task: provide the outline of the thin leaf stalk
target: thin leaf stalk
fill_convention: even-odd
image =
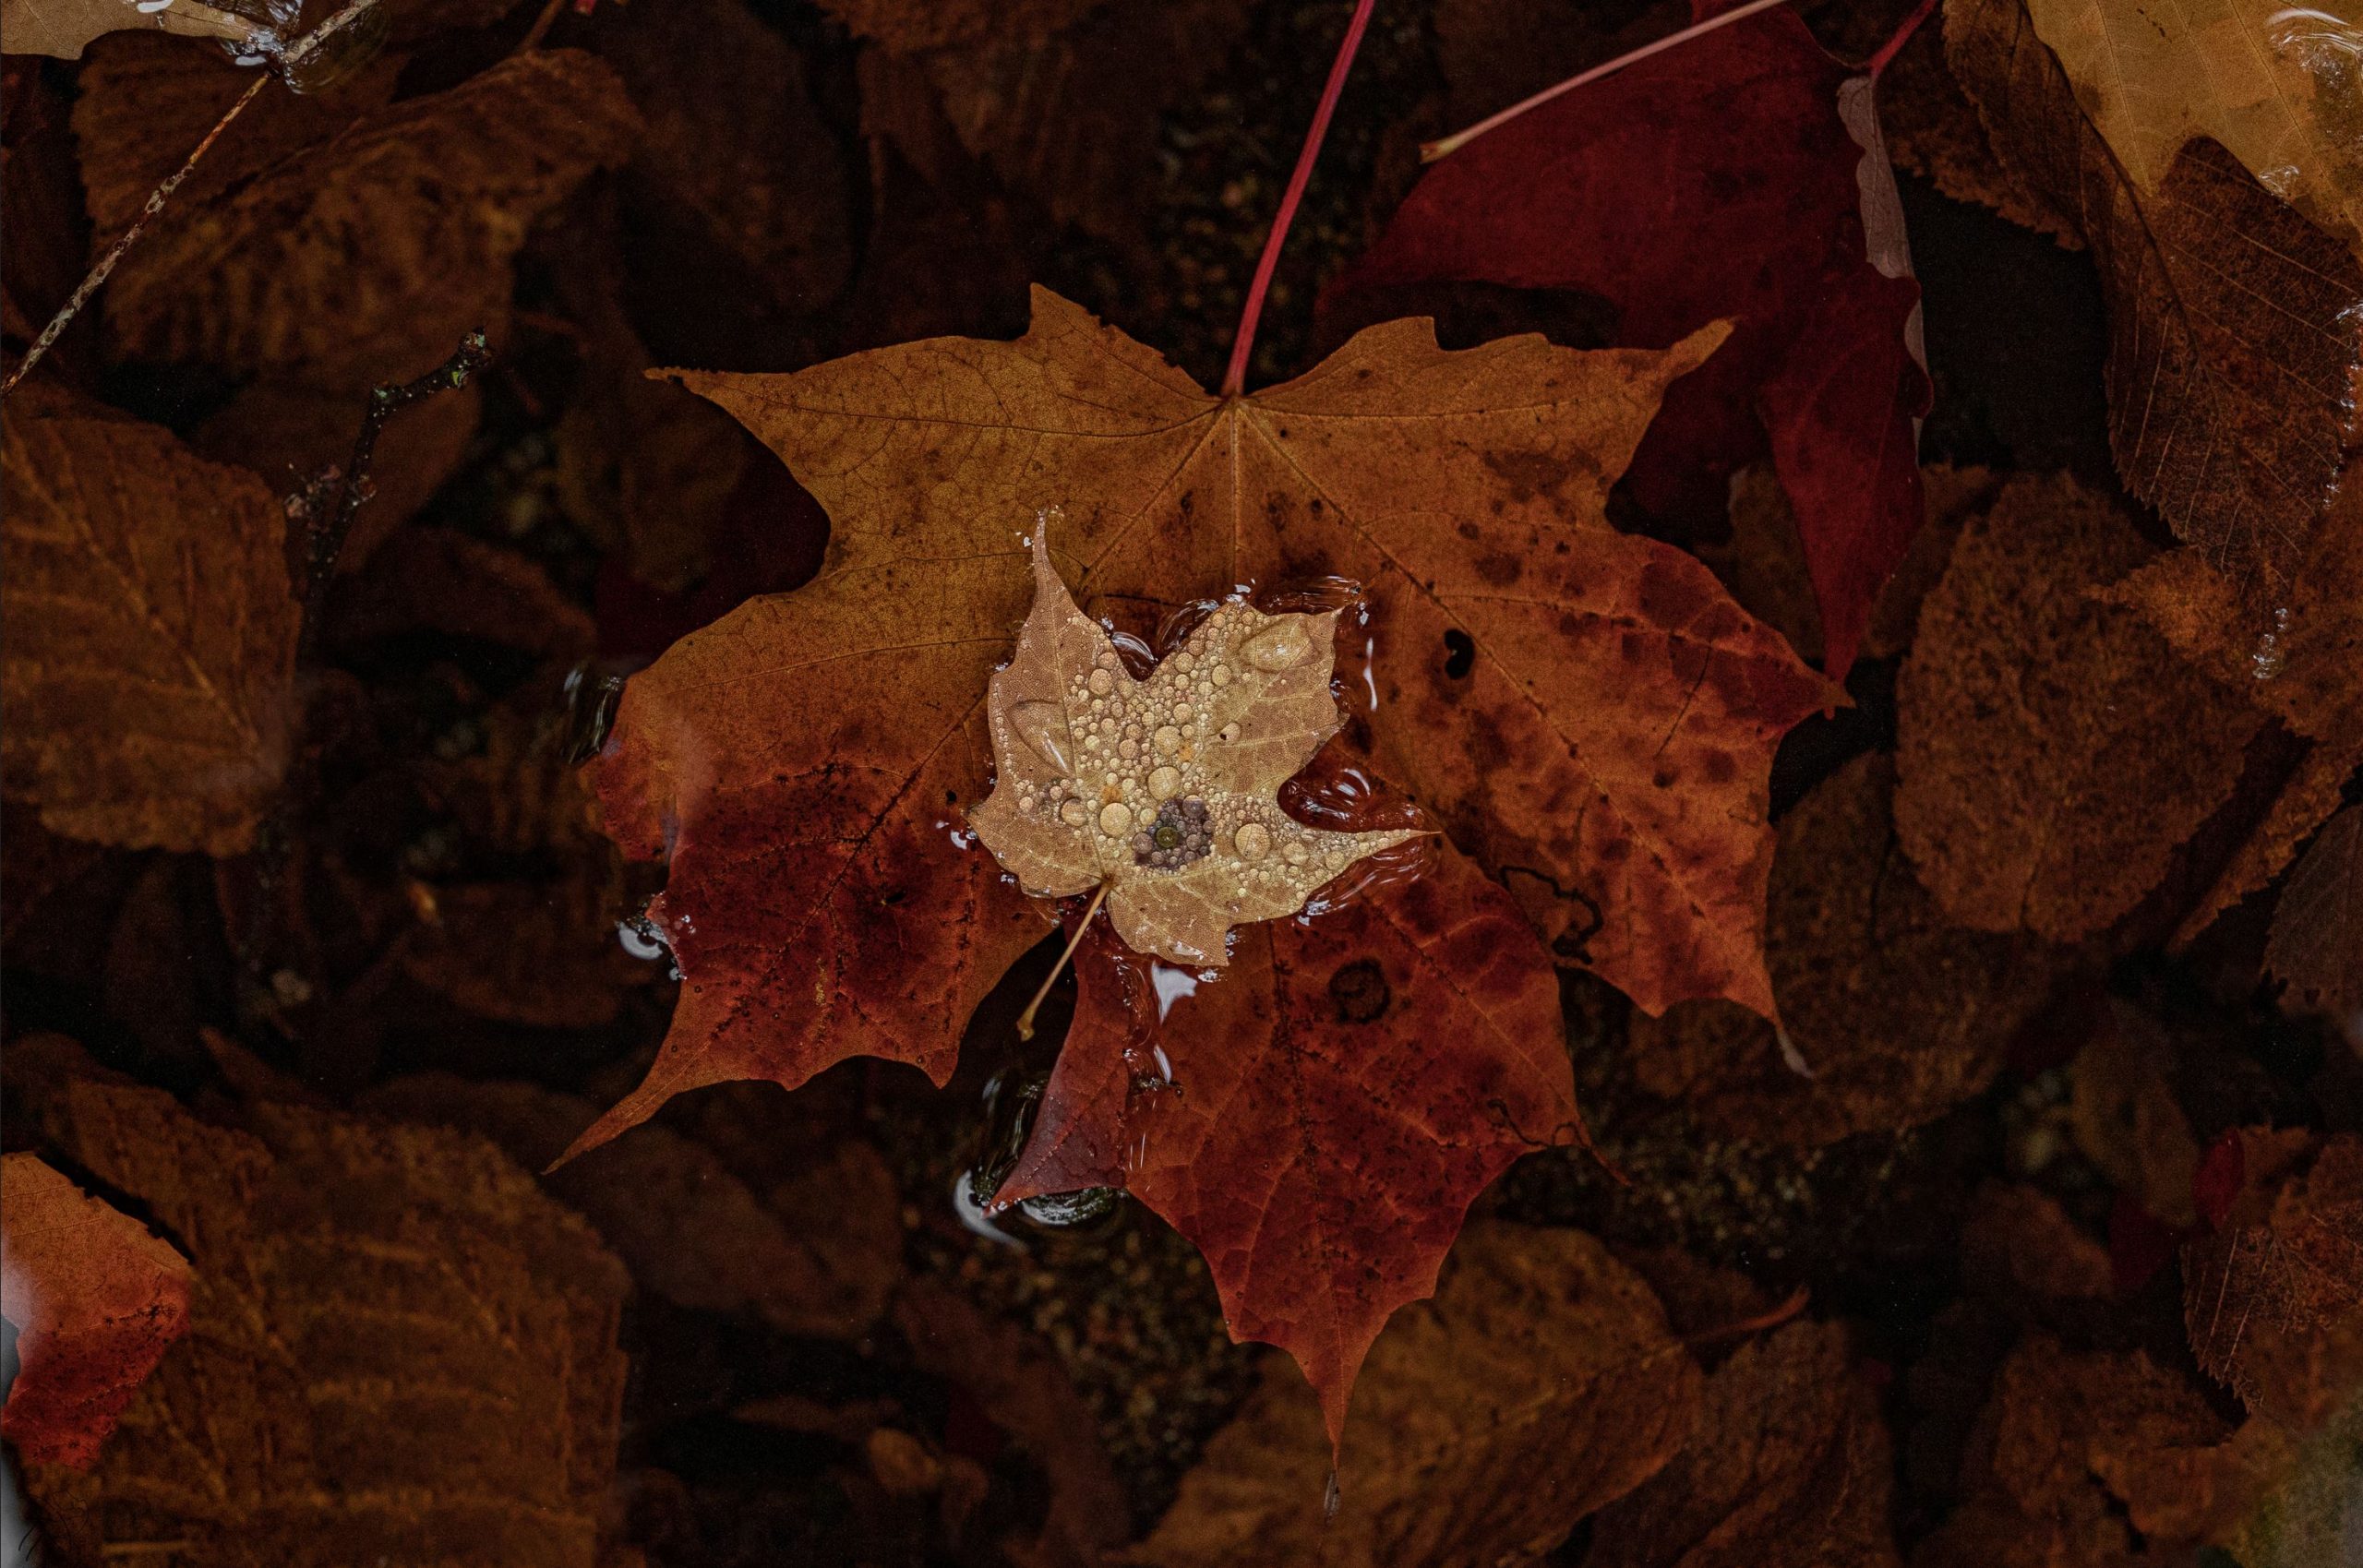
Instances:
[[[1245,298],[1242,314],[1220,390],[1225,397],[1241,396],[1254,339],[1279,254],[1300,206],[1347,78],[1374,7],[1374,0],[1359,0],[1335,58],[1294,169],[1278,207]]]

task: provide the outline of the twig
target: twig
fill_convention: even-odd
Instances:
[[[307,541],[303,645],[307,653],[317,639],[319,604],[360,508],[373,494],[367,473],[380,431],[395,413],[438,393],[464,387],[472,377],[493,362],[485,333],[480,329],[468,334],[452,355],[436,368],[408,383],[375,387],[346,468],[342,474],[325,474],[290,505],[290,509],[312,524]],[[332,501],[325,495],[328,484],[335,485]]]
[[[1107,893],[1110,883],[1103,880],[1096,892],[1056,964],[1041,984],[1016,1022],[1016,1032],[1020,1040],[1029,1041],[1033,1038],[1035,1015],[1059,975],[1063,971]]]
[[[1456,134],[1421,146],[1421,162],[1430,163],[1448,155],[1477,138],[1573,90],[1620,70],[1638,61],[1780,5],[1788,0],[1752,0],[1746,4],[1712,17],[1560,82]]]
[[[1255,334],[1280,251],[1302,197],[1346,78],[1373,12],[1375,0],[1359,0],[1338,49],[1297,162],[1280,203],[1248,291],[1240,325],[1220,390],[1226,397],[1241,395]]]
[[[1808,1303],[1810,1297],[1807,1287],[1799,1287],[1781,1304],[1761,1314],[1683,1336],[1683,1343],[1691,1346],[1711,1344],[1721,1340],[1743,1336],[1778,1326],[1797,1315]]]
[[[532,53],[541,44],[568,0],[548,0],[514,52],[518,54]]]
[[[379,0],[353,0],[277,55],[275,62],[283,73],[292,72],[302,66],[331,38],[359,21],[377,8]]]
[[[138,216],[88,274],[0,386],[0,400],[7,396],[38,363],[118,264],[151,219],[155,218],[224,130],[259,93],[271,78],[267,74],[259,75],[199,142],[178,171],[154,188]]]

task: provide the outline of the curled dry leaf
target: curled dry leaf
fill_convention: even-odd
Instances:
[[[1526,1151],[1579,1136],[1552,964],[1508,898],[1448,847],[1431,872],[1399,887],[1371,890],[1310,920],[1264,922],[1242,929],[1229,968],[1193,973],[1143,960],[1102,938],[1077,952],[1077,1011],[1028,1143],[995,1203],[1098,1186],[1123,1186],[1174,1226],[1207,1257],[1233,1337],[1279,1344],[1301,1363],[1336,1441],[1365,1353],[1397,1306],[1428,1294],[1472,1198]]]
[[[1376,697],[1375,759],[1488,868],[1524,889],[1546,934],[1651,1008],[1703,993],[1770,1008],[1757,938],[1770,846],[1764,783],[1777,739],[1829,691],[1685,555],[1604,526],[1604,494],[1670,380],[1698,363],[1721,334],[1713,327],[1665,353],[1574,353],[1529,337],[1447,353],[1419,321],[1366,331],[1302,379],[1242,400],[1210,398],[1145,348],[1040,290],[1032,330],[1014,343],[949,338],[897,346],[780,377],[679,373],[776,449],[834,518],[828,565],[810,588],[754,602],[678,644],[628,685],[595,780],[610,830],[632,856],[671,860],[667,892],[650,914],[666,932],[687,979],[666,1047],[647,1083],[586,1137],[604,1141],[690,1086],[750,1075],[795,1085],[834,1059],[869,1051],[948,1075],[967,1013],[1041,928],[988,856],[966,851],[955,808],[981,797],[989,773],[986,690],[1031,588],[1020,528],[1058,505],[1085,604],[1137,613],[1219,587],[1335,574],[1368,585],[1376,643],[1362,685]]]
[[[2061,957],[2029,937],[1967,930],[1947,919],[1897,846],[1892,825],[1893,762],[1877,754],[1856,760],[1815,788],[1784,821],[1768,900],[1767,949],[1790,1050],[1769,1023],[1727,1003],[1698,1001],[1670,1010],[1661,1020],[1633,1020],[1636,1081],[1651,1094],[1681,1100],[1709,1124],[1733,1136],[1781,1143],[1823,1144],[1865,1131],[1899,1129],[1930,1120],[1991,1083],[2014,1036],[2046,1003]]]
[[[1143,679],[1130,674],[1107,630],[1080,613],[1051,562],[1047,518],[1033,533],[1034,603],[1009,663],[991,676],[988,712],[995,761],[994,789],[967,817],[979,840],[1031,896],[1058,897],[1104,888],[1112,928],[1133,950],[1186,966],[1228,964],[1231,928],[1289,916],[1360,858],[1417,835],[1411,829],[1350,833],[1307,826],[1282,810],[1277,793],[1341,727],[1332,685],[1337,613],[1265,615],[1239,595],[1215,608]]]
[[[1794,1323],[1741,1347],[1705,1381],[1700,1406],[1685,1444],[1656,1476],[1601,1513],[1595,1525],[1588,1568],[1891,1568],[1897,1562],[1890,1515],[1892,1457],[1876,1386],[1852,1368],[1845,1330],[1836,1323]]]
[[[894,1200],[893,1175],[870,1145],[852,1141],[810,1159],[797,1186],[763,1200],[706,1147],[666,1127],[658,1127],[547,1173],[542,1181],[555,1196],[589,1219],[644,1288],[684,1308],[724,1312],[751,1311],[786,1335],[857,1337],[878,1319],[899,1275],[903,1236]],[[397,1080],[369,1091],[361,1108],[393,1119],[450,1127],[488,1138],[530,1170],[545,1168],[596,1111],[586,1100],[524,1083],[479,1083],[434,1072]],[[795,1215],[831,1215],[826,1227],[800,1226]]]
[[[2363,1013],[2363,807],[2348,807],[2332,819],[2299,861],[2277,904],[2266,952],[2266,967],[2288,987],[2287,1000],[2301,1008],[2326,1013],[2346,1026],[2350,1038],[2363,1037],[2363,1029],[2354,1022]]]
[[[1294,1377],[1277,1366],[1241,1414],[1211,1442],[1157,1529],[1122,1560],[1143,1568],[1207,1568],[1250,1562],[1411,1568],[1441,1563],[1529,1564],[1541,1560],[1584,1517],[1649,1478],[1683,1445],[1698,1406],[1699,1373],[1645,1285],[1589,1235],[1490,1222],[1471,1227],[1456,1248],[1436,1299],[1401,1313],[1373,1348],[1357,1404],[1360,1419],[1336,1464],[1336,1516],[1324,1520],[1325,1450],[1320,1409]]]
[[[0,751],[8,797],[35,805],[52,832],[114,844],[233,855],[246,849],[287,766],[299,616],[282,550],[285,519],[274,496],[248,472],[198,460],[168,432],[96,408],[55,403],[35,410],[21,396],[10,406],[5,435],[6,521],[0,523],[0,597],[10,627],[0,677],[9,716]]]
[[[120,1414],[187,1323],[191,1272],[186,1259],[132,1217],[84,1191],[32,1154],[12,1154],[0,1160],[0,1308],[17,1330],[17,1362],[0,1427],[23,1464],[90,1466]]]
[[[375,1127],[293,1104],[252,1107],[245,1131],[198,1121],[165,1093],[97,1077],[72,1044],[52,1037],[11,1045],[10,1092],[48,1142],[114,1188],[138,1198],[186,1245],[195,1262],[188,1329],[132,1402],[90,1477],[34,1468],[25,1481],[66,1562],[120,1561],[169,1544],[188,1562],[234,1568],[292,1568],[391,1561],[594,1568],[626,1369],[615,1341],[627,1280],[587,1226],[540,1193],[528,1175],[486,1143],[438,1129]]]
[[[1977,930],[2026,930],[2060,942],[2088,936],[2123,916],[2165,876],[2176,850],[2230,794],[2261,717],[2240,690],[2180,663],[2137,615],[2094,597],[2151,554],[2121,508],[2063,476],[2010,480],[1984,517],[1966,527],[1938,586],[1923,605],[1913,652],[1899,678],[1898,836],[1946,914]],[[2140,809],[2128,808],[2127,781],[2139,781]]]
[[[579,51],[547,50],[514,56],[447,91],[402,102],[358,120],[330,140],[303,148],[210,201],[173,203],[128,254],[103,295],[109,328],[125,355],[155,360],[198,360],[235,373],[295,372],[313,383],[364,384],[417,374],[442,361],[465,331],[506,322],[513,258],[533,222],[597,167],[621,162],[639,126],[610,67]]]
[[[2305,97],[2286,96],[2273,78],[2295,65],[2265,60],[2264,4],[2240,0],[2199,14],[2117,0],[1958,0],[1945,8],[1947,51],[1955,75],[1977,106],[1995,152],[2032,198],[2047,205],[2085,239],[2098,269],[2109,310],[2108,395],[2114,458],[2127,486],[2266,608],[2288,588],[2354,434],[2350,379],[2363,353],[2355,309],[2363,303],[2363,270],[2345,241],[2309,222],[2213,137],[2243,138],[2233,118],[2262,124],[2315,99],[2309,70]],[[2351,153],[2300,177],[2309,189],[2353,180]],[[2285,8],[2284,19],[2323,14]]]
[[[2201,1369],[2237,1392],[2251,1410],[2303,1428],[2314,1425],[2352,1391],[2344,1385],[2363,1373],[2363,1136],[2343,1131],[2310,1148],[2243,1138],[2250,1156],[2246,1181],[2219,1228],[2184,1248],[2185,1322]],[[2325,1363],[2345,1366],[2347,1376],[2324,1379]]]
[[[1788,8],[1751,17],[1541,104],[1452,152],[1424,175],[1375,245],[1324,294],[1331,314],[1389,313],[1388,291],[1447,281],[1584,292],[1614,306],[1613,342],[1667,346],[1718,317],[1737,318],[1729,347],[1670,396],[1635,458],[1627,487],[1645,510],[1673,516],[1721,510],[1726,478],[1742,463],[1767,453],[1793,505],[1827,643],[1826,669],[1841,677],[1853,657],[1874,598],[1923,519],[1915,427],[1930,399],[1901,209],[1873,108],[1873,81],[1831,58]],[[1729,9],[1718,0],[1696,0],[1695,15]]]

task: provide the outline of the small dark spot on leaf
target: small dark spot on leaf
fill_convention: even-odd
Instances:
[[[1446,653],[1445,673],[1450,679],[1464,679],[1473,667],[1475,650],[1473,640],[1465,632],[1457,628],[1444,632],[1443,640]]]
[[[1332,976],[1328,987],[1341,1022],[1359,1023],[1373,1023],[1384,1015],[1391,1002],[1391,991],[1381,967],[1374,960],[1363,959],[1346,964]]]

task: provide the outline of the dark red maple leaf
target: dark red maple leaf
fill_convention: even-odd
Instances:
[[[1122,1186],[1192,1240],[1209,1262],[1233,1336],[1277,1343],[1296,1357],[1320,1398],[1333,1444],[1340,1440],[1351,1389],[1364,1356],[1395,1308],[1428,1295],[1473,1197],[1524,1152],[1579,1135],[1552,959],[1508,894],[1441,840],[1429,871],[1409,883],[1376,890],[1318,915],[1242,927],[1228,969],[1196,976],[1142,957],[1095,928],[1076,952],[1077,1009],[1027,1148],[995,1197],[998,1203],[1096,1186]]]
[[[1336,323],[1396,315],[1410,288],[1453,281],[1586,292],[1616,307],[1615,343],[1661,348],[1721,316],[1738,323],[1723,351],[1671,391],[1626,474],[1631,495],[1653,516],[1721,515],[1732,471],[1767,452],[1793,508],[1824,628],[1827,673],[1841,679],[1854,654],[1873,601],[1923,517],[1915,428],[1932,396],[1919,350],[1919,287],[1912,277],[1900,206],[1872,105],[1872,78],[1832,58],[1788,8],[1745,18],[1538,105],[1453,150],[1419,183],[1378,242],[1324,293],[1322,313]],[[1693,0],[1701,19],[1730,7],[1718,0]]]

